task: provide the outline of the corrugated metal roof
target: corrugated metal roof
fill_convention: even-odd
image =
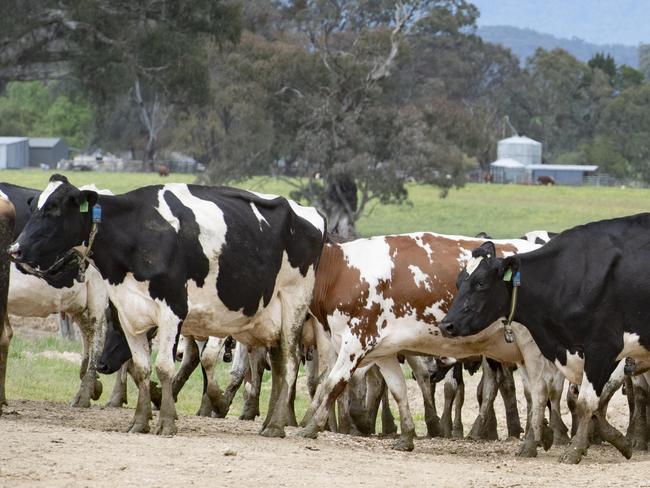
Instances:
[[[534,170],[541,170],[547,169],[549,170],[582,171],[589,172],[598,170],[598,165],[575,165],[553,164],[532,164],[527,167]]]
[[[28,139],[25,137],[0,137],[0,144],[13,144],[19,142],[27,141]]]
[[[29,138],[29,146],[36,148],[50,148],[55,146],[62,138]]]
[[[500,167],[507,168],[521,168],[528,166],[513,159],[509,158],[501,158],[491,163],[490,166]]]
[[[513,136],[508,138],[500,140],[499,143],[511,143],[524,144],[541,145],[541,143],[530,138],[525,136]]]

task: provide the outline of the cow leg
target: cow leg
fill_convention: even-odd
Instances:
[[[172,391],[175,402],[178,398],[178,395],[185,384],[200,362],[200,352],[196,341],[191,337],[187,337],[184,343],[185,345],[181,365],[174,377],[172,384]]]
[[[369,419],[368,426],[369,428],[368,435],[374,435],[376,432],[376,424],[378,412],[381,405],[382,397],[385,387],[385,383],[382,376],[374,366],[368,370],[366,377],[366,394],[365,403]]]
[[[629,420],[626,435],[627,439],[632,439],[634,435],[635,427],[634,423],[635,419],[635,395],[634,386],[631,375],[626,375],[624,381],[623,392],[626,396],[628,405],[629,413]]]
[[[397,403],[400,416],[400,439],[394,444],[392,448],[399,451],[412,451],[414,448],[413,440],[415,436],[415,429],[408,403],[407,387],[401,367],[396,357],[387,357],[377,360],[376,362],[386,382],[387,386]]]
[[[337,400],[338,410],[338,424],[340,433],[359,436],[368,434],[370,430],[369,423],[368,412],[366,406],[366,377],[369,370],[365,369],[363,370],[357,370],[353,375],[347,387],[341,394]]]
[[[607,421],[606,415],[608,404],[615,392],[619,390],[624,380],[624,375],[623,371],[624,363],[620,362],[618,366],[607,382],[600,397],[598,408],[594,415],[597,425],[597,429],[603,439],[611,444],[627,459],[631,458],[633,449],[631,443],[615,428]]]
[[[462,366],[454,373],[457,386],[454,398],[454,418],[452,430],[452,438],[462,439],[464,435],[462,420],[462,409],[464,402],[464,397],[465,387],[463,377],[463,371]]]
[[[256,416],[260,415],[260,396],[264,373],[266,369],[267,361],[267,354],[265,348],[254,348],[249,354],[249,359],[251,375],[249,386],[244,404],[244,408],[242,416],[244,420],[248,419],[253,420]]]
[[[127,394],[127,371],[130,365],[131,361],[130,359],[122,365],[116,374],[115,383],[110,398],[106,404],[105,407],[119,408],[128,403]]]
[[[505,408],[508,437],[513,437],[518,439],[523,431],[521,427],[516,396],[516,391],[512,368],[508,365],[502,365],[496,374],[501,375],[502,379],[499,385],[499,390],[503,400]]]
[[[381,420],[382,424],[382,434],[386,436],[387,435],[397,434],[397,429],[394,417],[391,410],[388,395],[388,389],[385,382],[383,383],[381,400],[382,414]]]
[[[314,398],[301,423],[305,427],[298,432],[301,437],[316,438],[318,433],[325,426],[331,407],[345,388],[354,372],[364,356],[360,344],[356,343],[357,347],[352,346],[355,342],[355,338],[349,336],[343,338],[341,350],[332,369],[326,379],[319,384]]]
[[[562,419],[561,412],[561,399],[563,391],[565,379],[563,375],[558,371],[554,371],[553,379],[551,380],[549,388],[550,414],[550,427],[553,432],[553,443],[557,445],[565,445],[569,444],[570,440],[568,433],[568,428]]]
[[[456,371],[458,369],[462,372],[462,363],[458,362],[449,370],[445,376],[444,383],[444,405],[440,423],[441,423],[442,436],[446,438],[451,438],[452,436],[453,425],[452,418],[452,409],[458,389],[458,385]]]
[[[204,395],[209,401],[209,408],[200,410],[196,415],[207,416],[211,416],[213,411],[218,418],[224,418],[228,411],[228,406],[223,398],[223,394],[214,375],[214,368],[215,364],[218,359],[220,350],[222,345],[222,341],[214,337],[210,337],[206,342],[199,342],[198,345],[201,352],[200,357],[201,365],[204,372],[204,377],[206,384]]]
[[[616,364],[614,357],[609,357],[601,351],[585,351],[585,362],[582,382],[576,404],[576,414],[578,418],[578,425],[576,434],[559,459],[560,462],[571,464],[578,464],[589,448],[589,435],[591,420],[601,405],[601,396],[606,405],[609,398],[605,398],[605,385],[614,371]],[[612,431],[616,430],[600,417],[599,422],[600,430],[606,439],[618,445],[618,440]],[[602,395],[597,395],[599,390]]]
[[[177,430],[176,423],[176,409],[172,389],[172,384],[175,373],[174,347],[182,324],[170,309],[165,308],[161,312],[159,319],[159,349],[156,361],[156,372],[161,385],[162,395],[158,421],[154,430],[154,434],[159,435],[170,436],[176,434]]]
[[[79,374],[81,382],[78,390],[70,404],[73,407],[85,408],[90,407],[91,399],[94,395],[95,386],[94,384],[94,378],[92,382],[85,380],[90,358],[91,346],[94,333],[88,319],[87,315],[81,313],[72,315],[72,320],[78,324],[81,333],[82,345],[82,357]]]
[[[6,305],[4,308],[4,312],[1,316],[3,317],[0,325],[3,325],[2,330],[0,332],[0,416],[2,413],[2,406],[7,404],[5,384],[8,358],[10,342],[13,336],[13,332],[6,310]]]
[[[437,415],[435,403],[434,391],[432,387],[428,370],[423,357],[407,355],[406,360],[411,368],[422,393],[424,405],[425,418],[425,422],[427,426],[427,435],[430,437],[437,437],[441,435],[440,421]]]
[[[281,383],[279,387],[277,400],[274,406],[269,408],[271,414],[268,421],[260,435],[268,437],[285,437],[284,427],[295,420],[293,401],[295,394],[296,381],[300,362],[300,339],[308,305],[311,298],[311,291],[313,287],[313,281],[311,281],[312,288],[307,286],[304,291],[300,290],[294,293],[281,291],[279,295],[282,305],[282,327],[280,339],[280,347],[282,358]]]
[[[571,426],[571,437],[575,437],[576,433],[577,433],[578,423],[579,422],[577,414],[577,400],[579,392],[579,386],[570,382],[567,391],[567,406],[570,412],[571,416],[572,425]]]
[[[230,407],[237,392],[246,379],[248,379],[248,384],[250,384],[252,374],[248,351],[248,347],[238,342],[236,344],[232,362],[229,374],[230,376],[230,381],[223,393],[223,398],[226,405]],[[249,397],[245,394],[246,399]]]
[[[630,422],[633,426],[632,444],[635,450],[647,450],[647,443],[646,436],[647,432],[646,413],[646,406],[648,399],[648,385],[643,375],[637,375],[632,378],[634,403],[634,413]]]
[[[129,433],[145,433],[149,432],[149,421],[152,417],[150,386],[151,360],[149,344],[146,333],[135,336],[130,333],[126,320],[121,314],[120,321],[123,326],[123,330],[132,354],[132,377],[138,388],[138,398],[133,419],[128,429]]]
[[[517,455],[521,457],[537,457],[537,447],[542,444],[547,451],[552,443],[552,433],[545,424],[544,414],[548,393],[547,385],[542,376],[542,371],[538,371],[534,366],[540,366],[538,362],[521,369],[527,379],[526,383],[530,399],[528,408],[529,428],[523,440],[522,445]],[[551,436],[550,440],[545,434],[547,430]]]
[[[107,303],[107,296],[104,290],[97,290],[98,296],[94,295],[93,288],[88,289],[88,313],[73,314],[72,318],[79,326],[82,338],[83,348],[83,357],[80,372],[81,383],[78,391],[71,403],[72,407],[89,408],[91,400],[98,400],[102,393],[102,384],[97,378],[97,364],[103,350],[107,326],[106,322],[108,310]]]
[[[269,422],[272,416],[272,411],[277,402],[278,397],[283,375],[281,371],[283,367],[282,358],[282,354],[278,345],[273,347],[269,348],[269,357],[271,376],[271,391],[269,401],[269,405],[266,416],[263,422],[262,429],[263,430]]]
[[[494,438],[493,433],[490,432],[492,424],[495,420],[493,406],[498,390],[497,375],[495,370],[484,357],[482,366],[483,374],[481,382],[483,387],[482,392],[479,413],[475,421],[469,434],[469,438],[476,440]]]

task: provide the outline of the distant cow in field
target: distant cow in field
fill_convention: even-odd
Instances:
[[[160,164],[159,166],[158,164],[158,170],[159,176],[164,177],[165,177],[169,176],[170,172],[169,168],[165,165],[164,164]]]
[[[548,186],[552,186],[556,184],[554,177],[542,175],[537,177],[537,182],[538,184]]]

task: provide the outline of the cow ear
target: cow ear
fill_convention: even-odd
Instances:
[[[80,191],[80,204],[83,204],[83,202],[87,202],[89,207],[91,207],[95,205],[97,201],[98,197],[98,196],[97,192],[90,190],[84,190]]]
[[[490,259],[496,257],[496,250],[494,245],[492,241],[487,241],[477,248],[472,251],[472,257],[481,257]]]
[[[520,260],[518,255],[512,255],[499,260],[500,261],[499,266],[499,277],[503,278],[505,274],[509,271],[513,276],[519,269]]]

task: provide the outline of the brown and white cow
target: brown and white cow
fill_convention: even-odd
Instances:
[[[406,352],[462,358],[482,354],[502,362],[513,362],[532,366],[528,373],[538,387],[532,388],[534,438],[527,441],[521,454],[533,456],[541,439],[543,412],[553,381],[543,381],[559,374],[554,366],[543,358],[533,341],[523,341],[524,347],[506,342],[502,322],[498,321],[480,334],[460,339],[447,339],[440,334],[438,325],[452,301],[456,291],[456,279],[471,257],[471,251],[485,241],[480,239],[429,233],[415,233],[404,235],[379,236],[340,244],[328,244],[324,247],[316,282],[310,313],[331,335],[338,357],[326,380],[321,383],[305,417],[300,435],[313,438],[324,425],[332,404],[343,390],[357,368],[377,364],[398,404],[401,422],[401,436],[394,448],[404,450],[413,449],[414,426],[408,406],[406,386],[396,355],[400,352]],[[499,256],[532,250],[540,246],[524,240],[494,240]],[[512,324],[517,341],[528,334],[524,327]]]

